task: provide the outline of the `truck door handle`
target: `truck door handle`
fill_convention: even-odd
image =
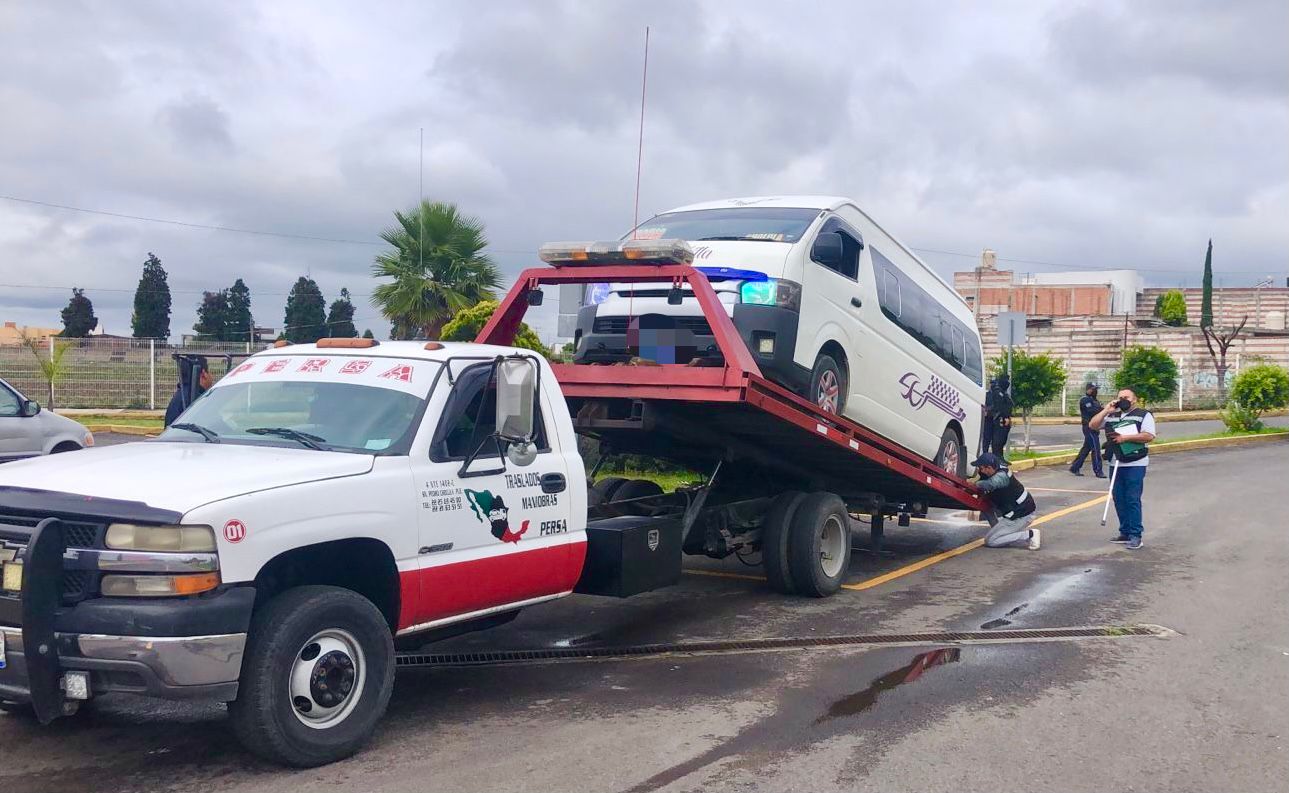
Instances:
[[[559,473],[549,473],[541,476],[540,483],[543,493],[551,494],[561,492],[565,490],[567,485],[566,479],[564,475]]]
[[[850,298],[850,303],[853,307],[858,308],[862,308],[862,299],[855,297]]]

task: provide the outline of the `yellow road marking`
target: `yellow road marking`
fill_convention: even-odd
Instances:
[[[854,591],[866,590],[905,576],[946,560],[966,553],[984,545],[984,539],[981,538],[882,575],[854,584],[843,584],[842,588]],[[1081,510],[1102,504],[1109,498],[1105,494],[1097,498],[1038,517],[1031,525],[1036,527],[1042,524]]]
[[[761,582],[766,581],[765,577],[746,574],[734,573],[697,569],[686,568],[682,571],[688,574],[727,578],[756,581]]]

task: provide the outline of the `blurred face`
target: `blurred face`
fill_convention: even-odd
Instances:
[[[213,384],[213,379],[208,370],[202,370],[199,377],[199,385],[201,389],[208,390]]]
[[[980,465],[978,470],[982,478],[988,478],[997,473],[997,467],[992,465]]]

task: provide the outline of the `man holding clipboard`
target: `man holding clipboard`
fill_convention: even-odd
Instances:
[[[1155,439],[1155,419],[1149,411],[1137,406],[1137,396],[1132,389],[1121,389],[1117,398],[1089,421],[1089,428],[1099,432],[1104,426],[1107,432],[1106,455],[1112,466],[1112,495],[1120,525],[1119,535],[1111,541],[1124,544],[1133,551],[1142,547],[1143,522],[1141,501],[1149,458],[1148,444]]]

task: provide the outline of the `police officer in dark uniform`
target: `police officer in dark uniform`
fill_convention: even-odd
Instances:
[[[1100,432],[1091,428],[1088,423],[1103,410],[1103,406],[1097,398],[1098,388],[1095,383],[1090,382],[1085,385],[1085,395],[1080,399],[1079,406],[1083,438],[1083,444],[1069,471],[1076,476],[1082,476],[1081,469],[1086,457],[1090,455],[1094,473],[1097,478],[1105,478],[1100,453]]]
[[[988,494],[991,508],[982,512],[991,527],[985,538],[985,545],[992,548],[1021,547],[1037,551],[1041,546],[1040,530],[1030,527],[1036,517],[1037,506],[1033,497],[1021,482],[1007,469],[1005,460],[991,453],[983,453],[973,464],[977,469],[980,478],[975,487],[981,492]]]
[[[1008,439],[1012,426],[1014,403],[1010,394],[1010,378],[1004,374],[996,378],[991,401],[992,441],[990,451],[999,457],[1004,457]]]

